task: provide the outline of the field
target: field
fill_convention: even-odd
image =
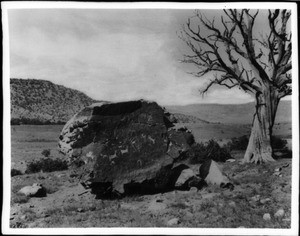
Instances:
[[[18,125],[11,127],[11,154],[12,168],[21,169],[19,170],[25,171],[26,167],[26,163],[33,161],[42,157],[41,152],[45,149],[50,149],[51,151],[50,157],[54,157],[65,158],[62,154],[58,152],[58,137],[64,125]]]
[[[51,227],[191,227],[234,228],[238,227],[253,228],[289,228],[291,221],[291,159],[281,159],[269,165],[240,165],[240,161],[243,156],[243,152],[235,152],[231,154],[236,160],[232,163],[227,162],[220,165],[225,175],[227,175],[235,186],[233,191],[221,189],[217,186],[210,186],[200,191],[195,190],[187,191],[173,191],[160,194],[128,197],[117,200],[98,200],[88,191],[81,186],[68,170],[45,173],[25,174],[11,177],[12,190],[10,227],[16,228],[39,227],[45,228]],[[57,141],[62,126],[12,126],[11,131],[12,139],[12,168],[20,169],[23,173],[29,162],[43,157],[41,153],[44,149],[51,149],[50,158],[65,158],[57,150]],[[233,137],[239,137],[249,132],[249,125],[201,124],[183,124],[193,131],[197,142],[204,141],[214,138],[221,143]],[[36,182],[43,184],[47,190],[47,197],[39,198],[27,198],[17,193],[20,188],[27,185],[31,185]],[[275,132],[282,137],[290,138],[290,125],[282,125],[275,128]],[[279,217],[273,215],[280,209],[284,209],[284,215]],[[263,214],[270,213],[270,220],[263,220]],[[282,168],[280,176],[274,174],[276,168]],[[175,223],[171,225],[169,221],[173,219]]]

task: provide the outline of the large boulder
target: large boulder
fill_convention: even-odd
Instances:
[[[142,193],[150,193],[166,191],[174,188],[176,181],[182,170],[188,168],[185,164],[180,165],[182,154],[189,149],[194,140],[192,134],[188,131],[183,129],[181,130],[172,129],[173,125],[164,109],[155,103],[142,100],[128,102],[95,104],[85,108],[74,116],[64,127],[59,138],[59,147],[61,152],[69,156],[70,162],[79,165],[77,171],[79,176],[83,182],[89,183],[93,193],[97,194],[100,197],[107,196],[113,193],[121,194],[141,192]]]

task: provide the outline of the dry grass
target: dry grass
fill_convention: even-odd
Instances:
[[[225,174],[231,179],[235,186],[233,191],[221,189],[217,186],[210,186],[198,192],[173,191],[162,194],[126,197],[118,200],[98,200],[88,193],[79,196],[77,180],[69,176],[69,171],[61,171],[45,173],[26,174],[12,177],[12,198],[11,202],[12,208],[17,213],[11,223],[11,227],[21,228],[26,227],[40,227],[44,228],[51,227],[167,227],[168,220],[178,218],[180,223],[172,227],[192,227],[233,228],[237,227],[256,228],[290,228],[291,212],[291,159],[285,159],[266,165],[256,165],[252,164],[240,165],[239,161],[244,154],[239,151],[231,153],[238,160],[233,163],[225,163],[222,167]],[[36,182],[42,184],[47,190],[48,196],[44,198],[29,198],[19,194],[18,190],[27,185],[31,185]],[[40,158],[42,150],[46,149],[50,142],[30,142],[33,146],[28,146],[24,149],[23,145],[19,146],[21,151],[32,152]],[[158,199],[160,203],[166,207],[156,211],[149,210],[150,203],[154,202]],[[275,169],[289,163],[288,167],[282,169],[282,177],[273,175]],[[269,202],[264,203],[252,201],[252,197],[260,194],[260,199],[270,198]],[[284,218],[274,219],[275,212],[281,208],[285,210]],[[264,221],[262,216],[266,213],[270,213],[271,221]],[[47,138],[52,139],[57,132],[43,130],[52,134]],[[36,134],[30,139],[43,137],[42,131],[40,137]],[[51,152],[53,157],[57,157],[55,152]],[[26,140],[25,132],[23,136]],[[36,148],[31,149],[36,144]]]

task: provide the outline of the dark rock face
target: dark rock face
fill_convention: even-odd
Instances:
[[[103,103],[90,106],[85,108],[71,119],[65,126],[62,131],[60,136],[59,147],[61,152],[69,156],[71,162],[83,164],[77,170],[82,181],[89,181],[93,192],[100,197],[111,196],[111,194],[151,193],[167,191],[174,188],[175,183],[183,168],[178,168],[177,163],[180,163],[181,154],[187,150],[194,141],[192,134],[184,130],[179,131],[172,129],[172,123],[169,119],[169,114],[165,113],[163,109],[155,103],[140,100],[135,101],[116,103]]]

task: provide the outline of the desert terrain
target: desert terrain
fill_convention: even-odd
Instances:
[[[21,171],[22,175],[16,175],[11,178],[12,193],[11,198],[10,227],[14,228],[49,227],[172,227],[251,228],[289,228],[291,221],[291,175],[292,159],[280,158],[275,163],[258,165],[252,164],[240,165],[244,151],[232,150],[231,154],[233,162],[218,163],[224,173],[236,187],[231,191],[212,184],[201,190],[193,188],[189,191],[182,191],[176,190],[158,194],[129,196],[119,199],[112,200],[96,199],[94,195],[82,186],[70,170],[25,174],[26,168],[30,162],[43,158],[42,151],[46,149],[50,150],[49,158],[62,160],[66,157],[59,153],[57,146],[58,137],[64,125],[17,125],[11,127],[12,155],[11,159],[13,168]],[[230,124],[198,122],[182,123],[191,130],[197,143],[213,139],[221,145],[225,144],[235,137],[240,137],[249,133],[250,129],[250,124]],[[23,187],[35,183],[41,183],[47,191],[47,196],[41,198],[27,197],[17,192]],[[289,141],[291,137],[291,124],[287,122],[275,125],[274,134]]]

